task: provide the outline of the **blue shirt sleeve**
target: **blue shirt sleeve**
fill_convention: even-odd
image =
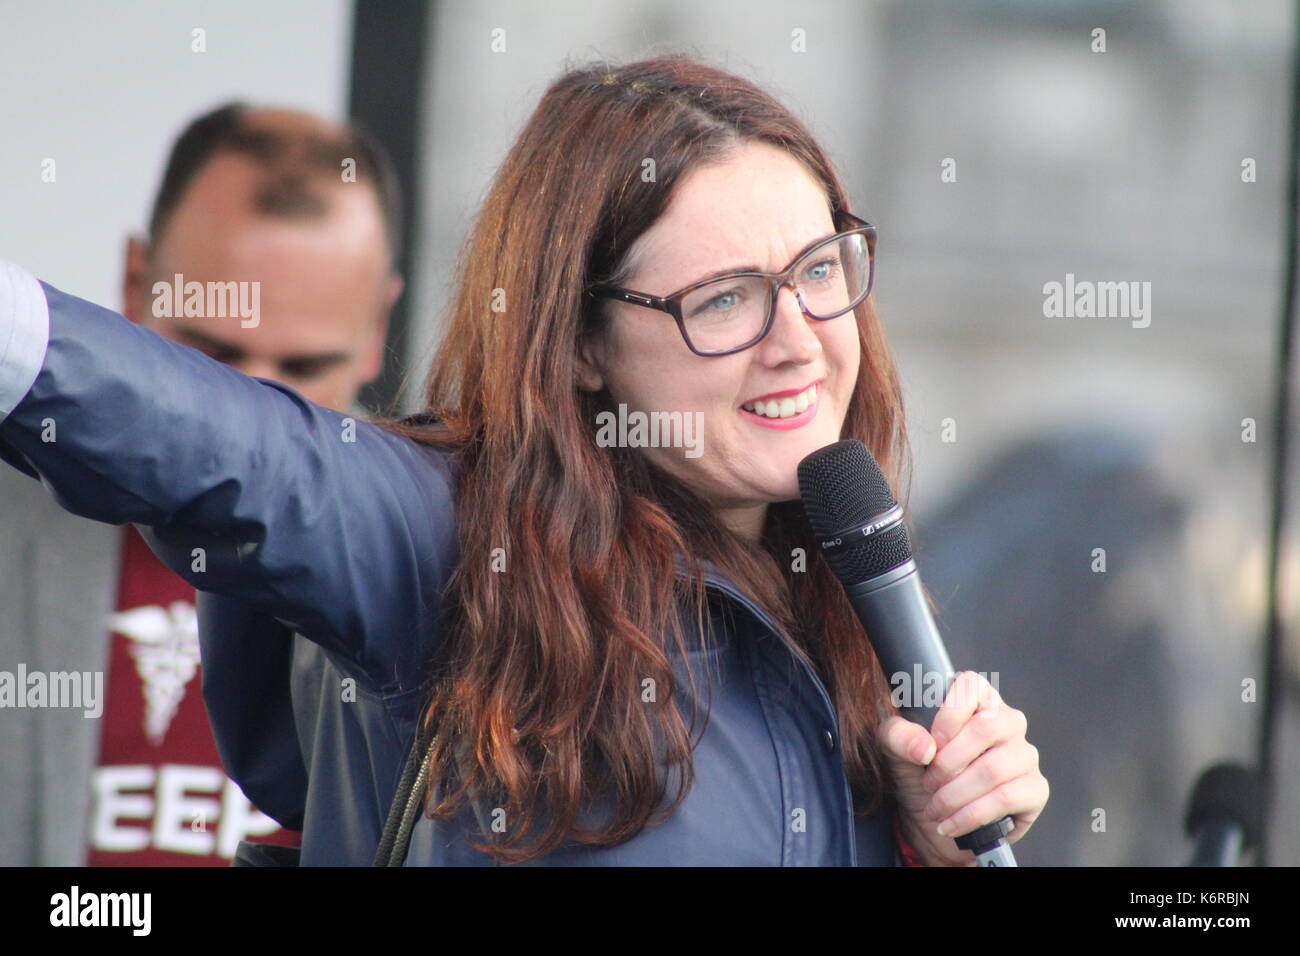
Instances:
[[[6,418],[31,387],[41,366],[48,338],[48,315],[43,291],[39,283],[31,274],[11,263],[0,259],[0,423]]]
[[[419,681],[440,637],[441,592],[457,560],[450,466],[442,452],[309,402],[287,386],[247,376],[107,310],[51,287],[12,264],[0,262],[0,458],[37,473],[62,507],[90,519],[147,526],[150,544],[166,564],[200,590],[244,600],[351,663],[380,693],[400,693]]]

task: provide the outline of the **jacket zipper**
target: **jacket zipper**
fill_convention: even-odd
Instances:
[[[820,679],[793,649],[789,648],[789,643],[765,612],[718,574],[706,566],[703,573],[706,584],[727,595],[750,611],[764,627],[786,647],[811,681],[821,698],[825,708],[825,714],[829,715],[837,738],[839,734],[837,715],[828,693]],[[853,797],[847,778],[843,776],[843,790],[850,809],[847,829],[848,837],[850,866],[857,867],[856,828],[856,819],[853,812]],[[675,574],[680,577],[688,576],[679,564]]]

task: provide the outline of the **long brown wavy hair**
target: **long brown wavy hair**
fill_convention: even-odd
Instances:
[[[549,87],[495,176],[457,263],[455,291],[429,377],[424,408],[435,428],[388,420],[384,426],[447,451],[459,472],[456,506],[459,560],[448,584],[446,638],[424,727],[439,734],[432,756],[430,816],[449,819],[473,795],[506,812],[507,831],[470,844],[508,864],[543,857],[569,839],[592,846],[621,843],[674,812],[693,782],[691,735],[674,700],[669,639],[687,662],[689,620],[708,642],[707,594],[699,559],[708,559],[770,616],[825,683],[837,710],[845,764],[859,814],[877,812],[889,795],[874,733],[890,691],[858,619],[817,547],[798,500],[769,505],[760,543],[744,541],[722,524],[707,502],[634,449],[597,446],[597,413],[615,408],[608,394],[579,390],[574,373],[581,337],[600,334],[607,314],[583,292],[588,282],[619,282],[630,273],[629,249],[668,206],[676,183],[700,165],[721,161],[739,141],[764,141],[788,151],[823,185],[832,216],[847,206],[847,194],[828,157],[790,110],[748,81],[682,54],[617,66],[604,62],[568,71]],[[841,435],[862,440],[875,455],[901,502],[904,466],[911,467],[900,389],[891,354],[870,299],[855,310],[861,349],[860,369]],[[597,796],[617,799],[614,813],[590,828],[578,824],[580,809]],[[667,806],[658,762],[680,769],[677,794]],[[653,705],[641,700],[646,677],[660,690]],[[686,561],[690,576],[675,578],[675,553]],[[654,182],[641,178],[645,158],[655,160]],[[795,570],[797,547],[806,555],[806,570]]]

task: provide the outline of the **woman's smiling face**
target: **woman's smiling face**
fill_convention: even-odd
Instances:
[[[791,289],[781,289],[771,330],[757,345],[730,355],[707,357],[690,352],[670,314],[611,299],[602,300],[609,317],[604,336],[585,342],[579,362],[580,385],[591,390],[607,387],[614,402],[632,411],[702,413],[703,436],[698,457],[687,457],[683,448],[647,447],[638,449],[714,504],[723,522],[744,536],[757,541],[768,503],[798,498],[797,465],[809,453],[838,440],[859,369],[859,336],[853,311],[824,322],[807,317],[801,310]],[[682,179],[666,211],[633,245],[634,272],[620,285],[650,295],[667,296],[717,270],[777,272],[786,268],[807,245],[835,233],[826,191],[801,163],[783,150],[765,143],[745,142],[725,161],[697,169]],[[814,405],[787,424],[758,416],[742,407],[765,395],[806,390],[815,385]]]

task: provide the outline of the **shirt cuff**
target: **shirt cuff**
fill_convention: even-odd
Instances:
[[[49,313],[45,293],[35,276],[13,263],[0,259],[0,423],[8,416],[29,392],[43,366],[49,338]]]

